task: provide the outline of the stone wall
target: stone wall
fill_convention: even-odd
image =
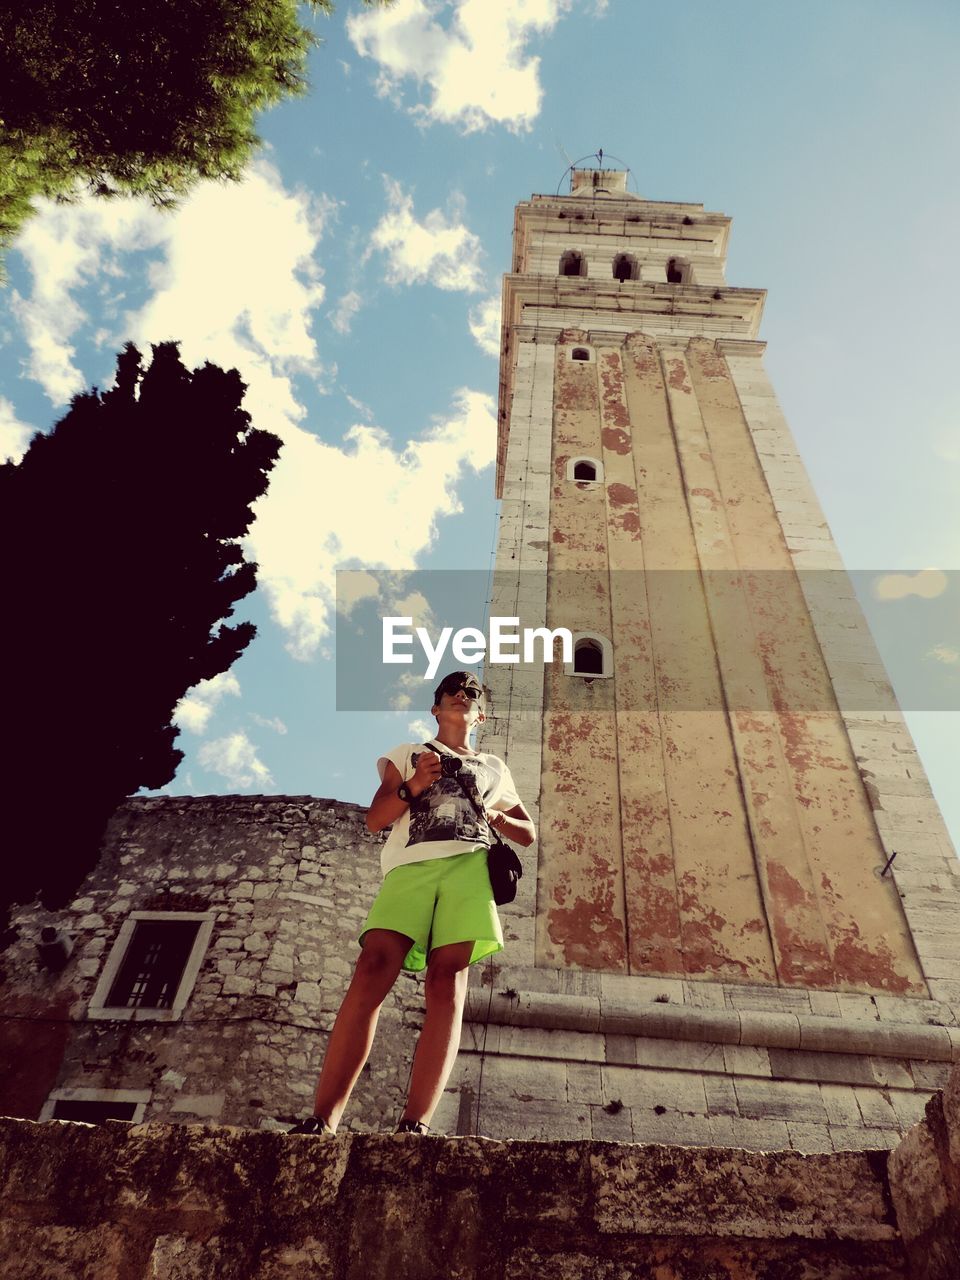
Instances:
[[[132,800],[113,819],[100,864],[67,912],[22,911],[19,941],[1,957],[5,971],[0,1023],[0,1112],[35,1120],[50,1113],[51,1098],[122,1092],[139,1104],[138,1120],[220,1123],[270,1129],[308,1111],[325,1041],[357,953],[356,937],[379,881],[380,838],[367,834],[359,806],[307,797],[201,797]],[[508,950],[473,972],[461,1053],[434,1122],[439,1132],[510,1138],[638,1141],[810,1152],[894,1147],[960,1057],[960,1036],[954,1007],[942,1002],[535,967],[527,962],[535,877],[525,876],[517,902],[503,912]],[[212,935],[181,1017],[165,1021],[144,1009],[132,1021],[94,1015],[90,1003],[122,924],[135,910],[204,911],[213,917]],[[391,1128],[402,1104],[423,1003],[420,978],[402,976],[386,1002],[374,1051],[344,1121],[351,1133]],[[76,941],[64,971],[52,974],[37,965],[36,938],[48,922],[63,927]]]
[[[245,1129],[188,1125],[0,1121],[0,1271],[6,1280],[282,1280],[642,1280],[955,1280],[960,1273],[960,1068],[894,1151],[807,1155],[595,1142],[498,1142],[474,1138],[344,1135],[329,1140]]]
[[[886,1182],[886,1153],[803,1156],[582,1142],[502,1143],[482,1140],[350,1135],[328,1140],[235,1129],[158,1125],[90,1127],[78,1124],[1,1121],[0,1126],[0,1268],[6,1280],[202,1280],[505,1280],[876,1280],[910,1280]],[[950,1273],[911,1273],[942,1280]]]
[[[367,835],[359,806],[307,797],[204,797],[133,800],[119,810],[109,828],[101,862],[67,912],[28,911],[19,916],[20,940],[3,957],[6,979],[0,1034],[19,1069],[0,1086],[0,1111],[35,1118],[52,1088],[149,1090],[146,1118],[161,1120],[207,1120],[254,1126],[284,1121],[309,1111],[324,1042],[357,954],[356,939],[379,877],[379,839]],[[174,1022],[152,1021],[147,1010],[134,1021],[91,1020],[88,1004],[121,923],[137,910],[208,911],[215,915],[213,935],[183,1017]],[[351,1124],[362,1132],[398,1113],[407,1076],[410,1039],[419,1020],[420,994],[416,980],[401,977],[382,1014],[383,1032],[357,1090]],[[63,972],[55,976],[38,967],[35,942],[46,923],[64,926],[76,941],[73,955]]]

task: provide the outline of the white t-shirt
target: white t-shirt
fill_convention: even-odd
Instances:
[[[395,867],[424,860],[447,857],[493,843],[490,828],[479,815],[456,777],[440,776],[429,789],[420,795],[394,823],[381,852],[381,868],[384,876]],[[462,760],[460,775],[479,797],[481,808],[507,811],[520,803],[509,768],[498,756],[484,753],[463,757],[437,743],[432,749]],[[412,756],[430,749],[426,745],[405,743],[396,747],[378,759],[379,776],[383,780],[387,761],[392,762],[405,782],[416,772]]]

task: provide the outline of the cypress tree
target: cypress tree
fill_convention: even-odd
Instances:
[[[0,533],[6,553],[6,622],[0,630],[0,669],[6,673],[5,723],[8,762],[0,776],[3,859],[0,907],[39,898],[51,909],[65,904],[95,863],[105,824],[118,803],[140,788],[159,788],[171,780],[182,757],[171,720],[177,702],[193,685],[227,670],[256,634],[250,622],[229,623],[235,604],[255,589],[256,565],[245,560],[240,541],[252,522],[251,504],[264,493],[281,444],[277,436],[254,428],[242,404],[245,387],[238,373],[209,364],[188,371],[174,342],[155,346],[149,368],[131,343],[119,354],[115,387],[80,394],[49,434],[36,434],[20,463],[0,466]]]

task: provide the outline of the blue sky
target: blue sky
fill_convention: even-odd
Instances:
[[[0,298],[0,450],[15,456],[32,429],[49,427],[76,390],[108,382],[121,343],[181,339],[186,360],[236,365],[250,385],[246,406],[286,444],[250,539],[262,586],[242,608],[260,634],[229,675],[190,697],[179,713],[185,760],[170,791],[304,793],[367,802],[376,783],[375,755],[408,735],[416,711],[335,713],[332,644],[333,571],[337,565],[488,570],[498,517],[493,492],[496,316],[501,274],[509,265],[513,204],[535,192],[555,193],[569,163],[602,148],[632,168],[632,187],[648,198],[697,201],[734,217],[727,282],[769,290],[763,329],[769,370],[843,556],[852,570],[905,571],[960,568],[960,398],[954,377],[960,261],[956,248],[959,10],[946,0],[807,0],[803,3],[600,0],[398,0],[391,10],[373,12],[342,3],[333,19],[312,19],[325,42],[311,56],[311,92],[261,117],[262,153],[243,185],[202,187],[171,216],[130,201],[44,208],[9,255],[9,285]],[[947,821],[960,833],[960,805],[953,777],[960,741],[957,712],[907,712]],[[925,660],[960,671],[957,611],[944,610]]]

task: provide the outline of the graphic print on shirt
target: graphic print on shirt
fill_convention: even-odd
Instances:
[[[489,828],[480,818],[457,778],[442,776],[411,805],[407,846],[436,841],[461,840],[488,847],[492,839]],[[495,781],[481,762],[465,760],[460,771],[464,784],[475,793],[483,808],[485,792],[491,792]]]

